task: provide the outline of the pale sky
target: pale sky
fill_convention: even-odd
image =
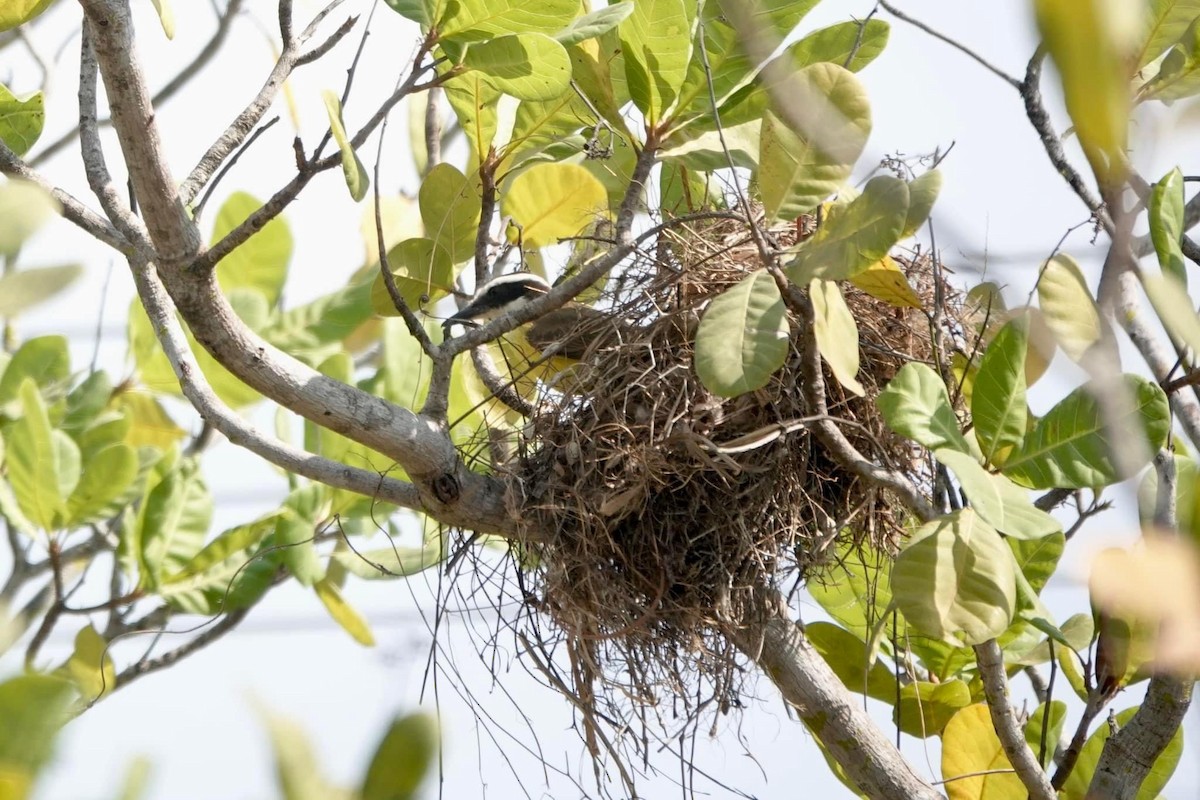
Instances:
[[[289,717],[306,729],[329,779],[357,783],[376,740],[393,714],[418,707],[430,645],[428,626],[439,576],[431,571],[410,582],[349,583],[346,595],[370,620],[380,645],[364,650],[335,625],[312,594],[292,585],[271,593],[236,631],[183,663],[117,692],[66,728],[55,764],[37,796],[44,799],[113,797],[129,760],[143,754],[153,762],[153,800],[277,797],[260,706]],[[902,22],[894,22],[890,44],[861,75],[870,93],[875,127],[859,170],[864,174],[886,153],[913,155],[955,146],[942,168],[946,180],[933,216],[944,260],[966,286],[977,281],[979,269],[1008,286],[1010,304],[1030,291],[1038,263],[1087,212],[1053,171],[1028,124],[1015,91],[954,50]],[[479,610],[443,621],[439,658],[454,668],[425,690],[425,707],[440,706],[445,734],[444,797],[567,798],[596,795],[592,770],[566,704],[513,658],[512,637],[501,635],[495,662],[484,663],[475,652],[500,627],[484,596]],[[850,797],[829,772],[810,735],[790,719],[768,680],[751,683],[756,696],[745,715],[720,718],[716,739],[700,735],[694,762],[715,779],[757,798],[820,797]],[[68,332],[77,369],[89,361],[106,272],[114,264],[104,304],[100,360],[114,375],[124,376],[124,322],[133,287],[126,267],[66,223],[57,221],[26,253],[28,264],[82,260],[87,276],[61,298],[21,322],[22,335]],[[199,155],[258,88],[273,59],[261,31],[244,18],[207,72],[158,112],[174,175],[181,180]],[[341,286],[362,260],[356,207],[335,170],[317,178],[286,214],[296,241],[287,301],[297,303]],[[1025,5],[901,0],[900,7],[969,45],[1018,78],[1036,42]],[[217,501],[217,531],[274,507],[287,490],[280,476],[224,442],[205,462],[205,475]],[[345,116],[352,131],[390,89],[412,49],[413,29],[381,5]],[[165,41],[148,0],[134,0],[143,61],[156,89],[186,63],[211,33],[210,4],[177,0],[177,38]],[[275,112],[284,116],[231,172],[209,206],[208,223],[224,196],[237,189],[265,198],[292,175],[291,126],[281,97]],[[1088,551],[1129,535],[1133,512],[1128,493],[1114,492],[1122,509],[1102,517],[1067,547],[1068,568],[1047,589],[1048,603],[1063,617],[1087,608],[1080,581]],[[359,35],[355,31],[321,63],[299,70],[291,83],[309,148],[327,125],[320,90],[340,87]],[[1184,105],[1139,119],[1137,159],[1152,181],[1182,158]],[[78,38],[69,41],[54,71],[44,142],[72,124],[78,63]],[[415,190],[406,148],[406,119],[400,108],[389,129],[382,191]],[[1166,794],[1173,798],[1200,797],[1200,740],[1193,713],[1184,758]],[[867,14],[871,0],[827,0],[803,21],[803,32]],[[0,78],[19,93],[36,88],[38,77],[18,45],[0,52]],[[42,168],[58,185],[91,202],[74,147]],[[662,775],[640,784],[645,797],[680,797],[678,759],[664,751],[653,758]],[[42,47],[53,53],[77,25],[78,5],[66,1],[50,12]],[[926,779],[939,777],[937,742],[903,738],[903,752]],[[69,655],[72,630],[62,627],[42,653],[48,663]],[[276,31],[272,0],[249,0],[246,5],[268,31]],[[1096,254],[1084,229],[1067,241],[1066,250],[1086,262]],[[370,8],[368,0],[349,0],[325,29]],[[696,796],[727,797],[729,792],[696,776]],[[18,671],[22,648],[0,660],[0,676]],[[299,0],[296,26],[301,29],[318,4]],[[877,719],[890,731],[890,709],[871,703]],[[1117,700],[1118,711],[1141,700],[1136,689]],[[1061,385],[1044,393],[1042,411],[1062,392]],[[804,618],[820,618],[814,603],[805,598]],[[361,154],[371,169],[375,139]],[[1017,680],[1018,698],[1027,697],[1025,680]],[[118,150],[110,133],[110,167]],[[581,781],[586,796],[563,772]]]

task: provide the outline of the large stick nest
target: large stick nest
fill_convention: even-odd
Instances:
[[[529,546],[535,567],[528,594],[556,623],[552,631],[539,630],[544,645],[567,644],[579,698],[591,705],[597,682],[634,701],[652,704],[664,687],[677,697],[689,676],[705,678],[721,708],[736,703],[738,664],[728,634],[760,616],[773,589],[791,587],[845,539],[891,549],[907,516],[894,497],[839,465],[810,430],[802,364],[808,336],[794,316],[789,360],[764,388],[731,400],[714,396],[702,386],[692,366],[694,334],[706,303],[760,267],[757,251],[743,224],[725,220],[695,224],[665,236],[653,253],[644,253],[606,297],[613,316],[630,324],[598,323],[588,358],[541,395],[518,456],[504,467],[524,494],[517,502],[536,543]],[[863,398],[846,391],[825,371],[828,411],[849,441],[868,458],[904,473],[919,486],[929,487],[929,469],[912,444],[885,429],[874,402],[875,395],[907,361],[936,362],[933,338],[954,342],[961,334],[948,289],[935,290],[929,258],[898,259],[927,310],[942,302],[943,314],[889,305],[847,285],[844,291],[859,328]],[[782,246],[794,237],[790,229],[772,232]]]

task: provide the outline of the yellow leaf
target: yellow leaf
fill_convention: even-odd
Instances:
[[[919,298],[909,284],[902,270],[890,256],[884,256],[881,260],[851,278],[850,283],[875,298],[901,308],[921,308],[922,304]]]
[[[150,446],[163,451],[183,438],[187,433],[174,422],[157,399],[147,392],[138,390],[130,390],[121,393],[113,399],[112,406],[117,409],[127,411],[127,418],[132,422],[124,441],[132,447]]]
[[[866,392],[856,378],[860,366],[858,329],[854,318],[848,307],[836,282],[813,278],[808,288],[814,311],[814,333],[819,351],[841,385],[858,396],[863,396]]]
[[[1140,31],[1134,9],[1140,5],[1119,0],[1035,0],[1037,23],[1048,51],[1053,59],[1061,77],[1065,103],[1082,147],[1101,185],[1120,181],[1125,170],[1125,148],[1130,105],[1129,69],[1126,62],[1132,54],[1132,37]]]
[[[107,641],[89,624],[76,634],[74,652],[64,666],[65,673],[77,684],[84,701],[89,703],[114,690],[116,683],[116,671],[111,658],[106,653]]]
[[[175,33],[175,21],[172,7],[171,6],[169,0],[152,0],[160,19],[163,30],[168,40],[173,40]]]
[[[1028,793],[1015,773],[976,774],[996,770],[1011,769],[1011,765],[1004,753],[1000,741],[994,731],[987,704],[979,703],[965,708],[954,715],[944,729],[941,767],[944,784],[949,800],[1025,800]]]
[[[592,224],[607,207],[607,193],[603,184],[585,168],[576,164],[546,163],[533,166],[513,180],[502,200],[502,214],[510,217],[521,226],[525,245],[534,248],[555,243],[561,239],[575,236]]]
[[[344,600],[339,589],[328,577],[314,584],[314,591],[325,606],[331,617],[359,643],[368,647],[373,647],[376,643],[374,637],[364,617]]]

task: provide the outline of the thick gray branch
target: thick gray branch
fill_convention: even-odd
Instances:
[[[122,147],[129,174],[160,264],[174,267],[186,263],[198,252],[201,240],[199,232],[181,202],[165,159],[157,122],[134,42],[134,33],[129,3],[116,0],[80,0],[95,35],[93,45],[107,92],[113,124]]]
[[[864,710],[860,702],[848,691],[821,656],[811,647],[799,625],[784,617],[772,617],[761,626],[743,631],[737,642],[739,648],[762,668],[781,692],[784,698],[864,794],[874,800],[932,800],[942,797],[933,787],[914,774],[907,761]]]
[[[265,434],[248,424],[222,402],[207,384],[175,316],[175,310],[151,265],[133,263],[132,267],[137,289],[154,329],[175,372],[184,394],[204,420],[235,444],[244,447],[280,468],[328,485],[353,491],[407,508],[422,509],[418,493],[411,484],[315,455],[289,446]]]

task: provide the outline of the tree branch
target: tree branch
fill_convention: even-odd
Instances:
[[[207,66],[220,50],[227,38],[235,17],[240,13],[244,0],[229,0],[224,12],[218,15],[216,29],[208,41],[190,62],[165,85],[152,96],[152,103],[156,108],[163,105]],[[32,166],[40,165],[66,147],[81,134],[81,128],[77,126],[64,134],[41,150],[29,161]],[[113,123],[110,117],[97,122],[98,128],[108,127]]]
[[[80,0],[92,29],[98,34],[92,42],[105,84],[114,126],[121,144],[130,178],[160,265],[178,266],[187,262],[199,251],[201,244],[199,231],[184,207],[165,159],[158,126],[134,43],[134,32],[129,4],[118,0]]]
[[[1038,762],[1037,757],[1025,740],[1008,699],[1009,692],[1002,651],[994,638],[974,647],[980,676],[983,683],[987,704],[993,725],[1006,756],[1029,793],[1030,800],[1056,800],[1057,794],[1048,777]]]
[[[1135,798],[1158,757],[1162,754],[1182,724],[1191,702],[1194,677],[1163,673],[1151,677],[1144,701],[1129,722],[1106,741],[1088,790],[1088,796],[1117,800],[1131,800]],[[1177,477],[1173,455],[1166,451],[1159,451],[1154,460],[1158,483],[1154,520],[1156,528],[1165,535],[1177,535],[1176,492]]]
[[[782,616],[773,616],[759,626],[752,626],[736,636],[735,642],[740,650],[760,666],[779,689],[784,698],[864,795],[876,800],[931,800],[942,797],[932,786],[919,778],[899,751],[876,725],[807,640],[801,626]]]
[[[99,241],[126,255],[131,255],[134,251],[133,246],[106,220],[72,195],[55,186],[46,178],[32,169],[15,154],[4,142],[0,140],[0,172],[10,177],[27,181],[37,185],[51,195],[62,206],[62,216]]]
[[[153,327],[179,381],[184,394],[205,421],[235,444],[245,448],[280,468],[337,488],[347,489],[388,503],[423,511],[418,493],[411,484],[370,471],[349,466],[287,445],[264,434],[244,421],[221,401],[207,384],[190,350],[186,338],[175,317],[174,307],[150,264],[131,264],[137,289]]]

